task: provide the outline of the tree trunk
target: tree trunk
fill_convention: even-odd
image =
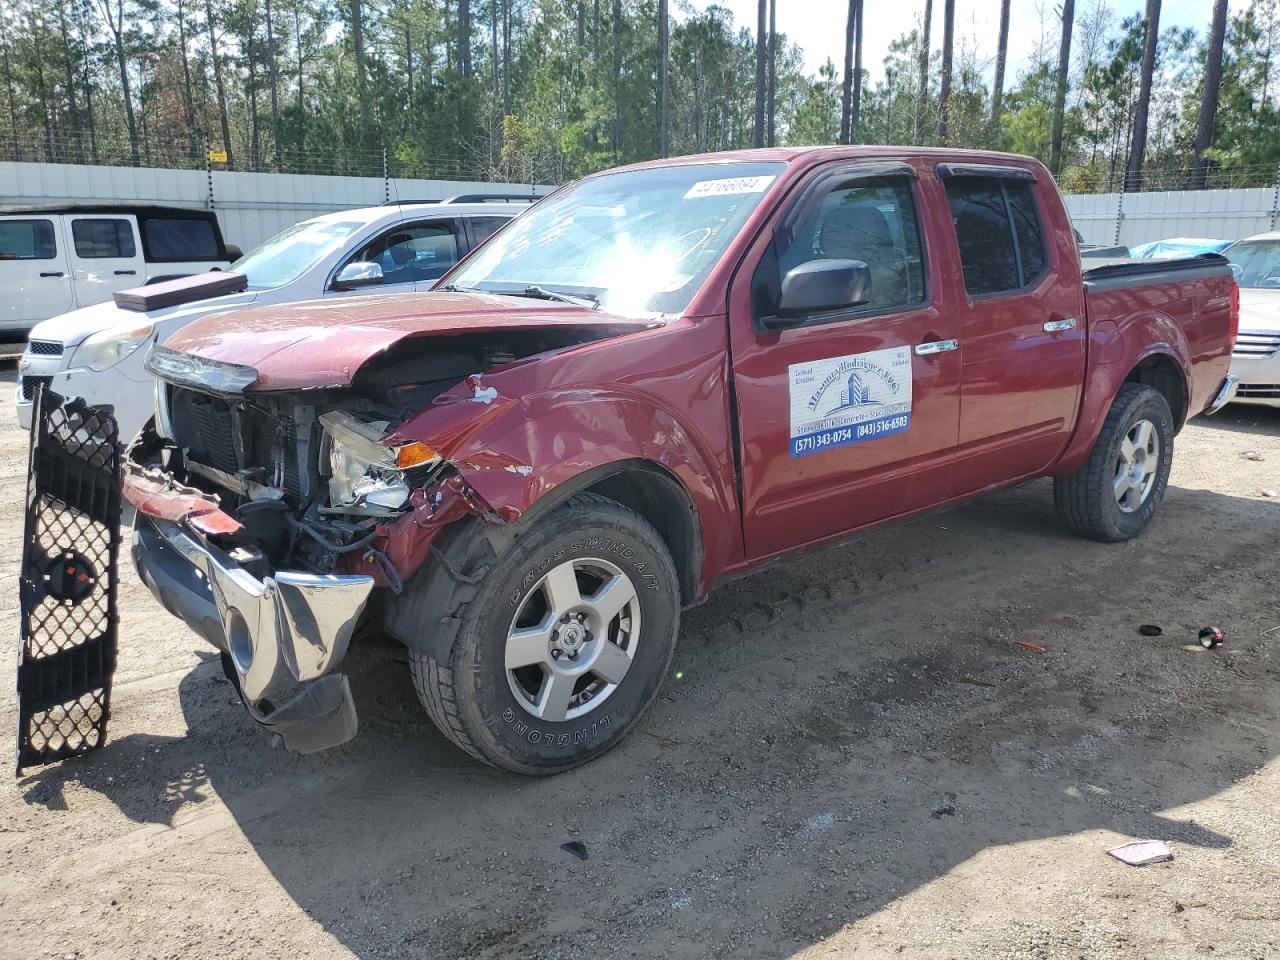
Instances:
[[[943,46],[939,96],[939,104],[937,132],[939,142],[945,145],[948,138],[948,101],[951,90],[954,29],[954,14],[955,0],[944,0]]]
[[[1206,182],[1210,161],[1204,154],[1213,144],[1222,70],[1223,54],[1227,9],[1227,0],[1215,0],[1207,46],[1204,82],[1198,125],[1194,146],[1192,186],[1203,189]]]
[[[43,46],[40,41],[41,32],[35,16],[35,6],[30,6],[28,12],[28,20],[30,27],[31,44],[36,80],[36,92],[39,106],[43,138],[44,158],[47,162],[57,162],[60,158],[56,155],[53,140],[49,107],[44,77],[43,65],[45,58]]]
[[[457,35],[458,59],[458,70],[462,77],[467,78],[472,76],[471,57],[471,45],[470,41],[471,33],[470,0],[458,0]]]
[[[613,53],[613,88],[614,110],[613,155],[615,166],[620,162],[622,129],[620,95],[620,78],[622,70],[619,29],[622,19],[622,11],[621,0],[613,0],[611,23],[611,34]]]
[[[195,115],[193,87],[188,56],[188,47],[189,39],[187,33],[185,0],[177,0],[176,13],[183,79],[183,99],[184,117],[192,160],[198,157],[198,141],[195,126]]]
[[[350,10],[353,50],[355,59],[357,94],[360,106],[361,130],[363,136],[368,136],[370,131],[366,77],[363,23],[362,0],[350,0]]]
[[[576,6],[576,15],[577,45],[580,50],[585,47],[586,39],[586,17],[585,4],[583,0],[579,0]]]
[[[256,31],[256,24],[251,23],[247,39],[246,57],[248,72],[249,113],[250,125],[250,168],[257,173],[261,167],[260,130],[258,100],[257,59],[255,52],[254,35]]]
[[[3,63],[5,75],[9,114],[11,126],[12,154],[11,159],[16,161],[22,159],[19,153],[19,132],[16,107],[16,98],[7,36],[0,38],[3,42]],[[4,22],[0,20],[0,28],[4,27]]]
[[[68,118],[70,130],[69,149],[74,158],[82,162],[84,158],[83,150],[79,139],[79,111],[76,99],[74,52],[68,30],[64,7],[58,6],[59,27],[63,48],[61,52],[63,58],[68,105]]]
[[[1050,168],[1055,176],[1060,176],[1062,168],[1062,148],[1065,102],[1068,81],[1072,31],[1074,23],[1074,0],[1063,0],[1062,15],[1061,36],[1052,123]]]
[[[105,19],[112,35],[114,49],[121,80],[122,95],[125,107],[127,128],[130,140],[130,151],[132,166],[140,166],[137,125],[133,108],[131,89],[123,43],[123,0],[116,0],[116,12],[113,19],[109,0],[100,0]]]
[[[1010,17],[1010,0],[1001,0],[1001,16],[998,37],[997,55],[991,105],[991,125],[994,135],[999,135],[1007,57],[1008,37]]]
[[[849,0],[846,23],[840,130],[839,138],[841,144],[851,144],[852,91],[854,62],[854,49],[859,0]]]
[[[1147,0],[1146,13],[1146,27],[1140,77],[1138,100],[1136,105],[1131,144],[1125,178],[1125,191],[1140,189],[1145,155],[1150,98],[1158,41],[1161,0]]]
[[[669,23],[668,0],[658,0],[658,38],[659,58],[660,142],[659,157],[669,156],[670,146],[669,60]]]
[[[850,116],[850,142],[855,142],[859,140],[860,113],[862,92],[863,35],[863,22],[864,0],[856,0],[856,29],[851,109]]]
[[[502,95],[504,116],[510,114],[511,110],[510,76],[511,72],[511,0],[503,0],[503,66]]]
[[[923,144],[924,116],[928,101],[931,20],[932,0],[925,0],[918,85],[917,92],[918,98],[915,119],[915,133],[914,140],[917,145]]]
[[[767,145],[771,147],[775,145],[776,82],[776,0],[769,0],[768,77],[767,102]]]
[[[234,155],[231,140],[226,93],[221,64],[218,54],[217,39],[212,4],[212,0],[205,0],[207,23],[210,45],[210,52],[220,119],[221,134],[223,141],[222,147],[227,155],[227,170],[234,170]]]
[[[756,41],[755,104],[753,143],[756,147],[764,147],[765,121],[767,0],[758,0],[757,32]]]
[[[277,60],[271,0],[265,0],[265,13],[267,40],[268,74],[270,93],[271,115],[271,130],[275,171],[279,172],[281,168],[281,151],[279,131],[280,122]]]

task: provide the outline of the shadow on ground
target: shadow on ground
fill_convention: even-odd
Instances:
[[[1262,633],[1274,615],[1258,598],[1275,595],[1274,544],[1280,522],[1243,499],[1171,487],[1162,518],[1139,545],[1086,544],[1061,533],[1041,483],[783,563],[723,588],[686,618],[674,676],[640,728],[621,748],[585,768],[541,781],[510,776],[479,766],[440,737],[417,705],[404,664],[384,650],[362,652],[351,669],[363,727],[357,740],[331,753],[302,759],[266,749],[207,662],[183,679],[180,693],[191,734],[182,742],[136,735],[114,743],[74,775],[112,797],[108,773],[130,769],[158,745],[190,755],[190,779],[169,784],[177,800],[122,808],[134,821],[167,822],[210,782],[265,865],[295,902],[357,957],[783,957],[823,939],[994,846],[1099,830],[1218,850],[1234,840],[1167,811],[1224,792],[1276,756],[1274,650]],[[1222,618],[1234,645],[1229,654],[1196,654],[1183,646],[1208,616]],[[51,768],[24,781],[30,802],[58,804],[64,769]],[[1145,620],[1164,624],[1164,638],[1141,639],[1134,628]],[[586,844],[585,862],[560,848],[571,839]],[[1017,645],[1018,638],[1038,642],[1043,655]]]

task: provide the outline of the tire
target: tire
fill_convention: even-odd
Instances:
[[[433,722],[458,746],[486,764],[525,775],[550,775],[586,763],[615,746],[633,728],[658,691],[674,654],[681,603],[675,565],[661,537],[642,517],[617,502],[592,494],[579,494],[548,514],[499,554],[478,584],[445,601],[444,610],[418,616],[419,629],[428,630],[443,617],[455,619],[459,630],[444,662],[426,653],[410,650],[412,676],[419,696]],[[509,670],[510,663],[541,655],[544,660]],[[630,593],[635,597],[605,622],[603,618]],[[573,681],[572,698],[559,708],[569,681]],[[585,618],[575,627],[557,614]],[[577,596],[578,607],[564,600]]]
[[[1166,489],[1172,461],[1175,428],[1168,402],[1157,390],[1138,383],[1126,382],[1117,395],[1086,463],[1075,474],[1054,478],[1055,509],[1068,527],[1079,535],[1104,542],[1121,542],[1137,536],[1149,525]],[[1150,425],[1155,447],[1152,454],[1150,441],[1137,444],[1144,423]],[[1121,478],[1122,467],[1127,473]]]

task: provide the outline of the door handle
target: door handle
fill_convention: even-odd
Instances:
[[[1061,332],[1075,328],[1077,324],[1076,318],[1072,317],[1048,321],[1043,324],[1043,330],[1047,332]]]
[[[115,270],[114,274],[118,276],[129,275],[136,275],[136,270],[130,269],[128,270]]]
[[[957,350],[959,343],[958,339],[949,339],[945,340],[933,341],[919,344],[914,347],[914,351],[916,355],[932,355]]]
[[[41,278],[60,278],[64,276],[64,272],[53,271],[51,272],[41,272],[40,275]]]

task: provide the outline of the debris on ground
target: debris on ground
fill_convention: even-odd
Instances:
[[[1165,842],[1157,840],[1147,840],[1133,841],[1110,849],[1106,851],[1110,856],[1132,866],[1143,866],[1173,860],[1173,853]]]
[[[1220,627],[1212,626],[1201,629],[1199,633],[1199,640],[1201,645],[1207,649],[1213,649],[1221,645],[1225,639],[1225,633]]]
[[[1260,451],[1243,451],[1240,455],[1243,459],[1257,462],[1264,461],[1265,457]]]
[[[1143,624],[1138,627],[1138,632],[1142,635],[1148,637],[1158,637],[1162,635],[1163,631],[1160,626],[1152,624]]]
[[[1027,641],[1021,640],[1017,640],[1016,643],[1021,646],[1039,652],[1046,652],[1046,648],[1037,644]]]
[[[575,840],[566,842],[561,844],[561,849],[584,861],[588,859],[588,852],[584,843],[580,841]]]
[[[1280,495],[1275,489],[1264,489],[1261,493],[1262,496],[1266,498],[1275,498]]]

